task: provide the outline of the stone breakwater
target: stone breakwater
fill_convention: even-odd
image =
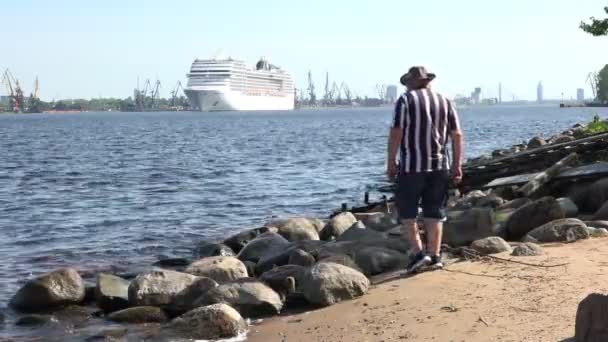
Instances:
[[[0,314],[0,331],[10,324],[20,327],[28,326],[30,335],[64,335],[84,339],[112,338],[153,339],[219,339],[243,336],[251,323],[260,318],[328,306],[367,294],[375,276],[406,267],[411,255],[392,203],[369,208],[367,212],[342,212],[329,219],[295,217],[269,222],[262,227],[246,230],[220,241],[198,241],[191,258],[160,260],[148,269],[134,274],[95,274],[94,283],[87,283],[75,268],[59,269],[25,283],[10,300],[10,319]],[[542,244],[608,236],[608,178],[588,182],[546,187],[526,197],[511,186],[484,191],[476,190],[450,199],[442,252],[447,264],[456,261],[468,250],[484,255],[509,251],[515,256],[529,256],[543,254]]]

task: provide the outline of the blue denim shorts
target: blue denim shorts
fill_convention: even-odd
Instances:
[[[448,198],[448,190],[450,177],[447,170],[415,173],[405,173],[398,176],[395,199],[400,220],[409,220],[418,218],[419,209],[421,206],[423,218],[445,220],[446,218],[446,209]]]

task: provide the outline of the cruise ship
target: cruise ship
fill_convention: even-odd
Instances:
[[[196,59],[192,64],[190,71],[187,75],[188,81],[185,92],[193,109],[201,111],[235,111],[258,110],[292,110],[294,106],[294,84],[290,74],[278,67],[271,64],[263,57],[254,67],[250,67],[243,62],[230,58],[226,59]]]

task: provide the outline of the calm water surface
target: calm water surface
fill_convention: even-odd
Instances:
[[[74,265],[83,270],[127,270],[167,256],[187,256],[194,241],[204,238],[219,238],[244,228],[258,226],[272,217],[291,215],[326,215],[345,201],[360,201],[365,190],[375,190],[383,181],[387,131],[391,118],[391,108],[374,108],[280,112],[232,113],[91,113],[56,115],[0,115],[0,238],[0,307],[6,306],[9,298],[24,280],[62,265]],[[461,120],[466,134],[467,156],[473,156],[528,139],[534,135],[559,132],[576,123],[590,120],[595,113],[605,114],[605,110],[575,108],[496,106],[461,108]]]

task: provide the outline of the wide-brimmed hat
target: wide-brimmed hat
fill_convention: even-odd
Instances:
[[[401,76],[400,80],[401,84],[406,85],[408,81],[413,80],[422,80],[431,81],[435,79],[436,75],[427,71],[425,67],[421,66],[412,66],[408,72]]]

